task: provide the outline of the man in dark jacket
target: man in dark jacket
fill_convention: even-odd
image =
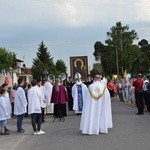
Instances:
[[[74,84],[74,83],[71,77],[70,78],[69,76],[68,81],[66,84],[68,95],[68,107],[69,111],[72,111],[73,109],[73,103],[72,92],[72,88]]]

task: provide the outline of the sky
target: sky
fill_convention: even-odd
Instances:
[[[42,40],[53,58],[55,63],[59,58],[63,60],[68,68],[68,73],[70,73],[69,64],[69,58],[75,56],[88,56],[88,64],[90,69],[92,69],[92,66],[95,62],[93,54],[94,50],[94,45],[96,41],[101,41],[103,44],[107,38],[106,33],[111,30],[109,29],[117,23],[115,22],[121,21],[123,25],[129,25],[129,30],[133,29],[137,32],[139,39],[136,43],[142,39],[147,39],[150,43],[150,0],[0,0],[0,47],[4,47],[8,50],[12,52],[16,53],[17,58],[23,60],[27,67],[31,67],[33,59],[36,57],[36,53],[40,44]]]

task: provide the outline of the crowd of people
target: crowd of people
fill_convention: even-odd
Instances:
[[[70,76],[65,84],[61,78],[57,78],[54,83],[48,80],[40,81],[42,80],[32,80],[31,84],[24,83],[23,79],[19,78],[18,83],[13,86],[11,90],[8,90],[8,85],[4,83],[0,89],[0,131],[1,135],[9,135],[9,129],[7,129],[7,120],[13,117],[17,117],[17,121],[16,124],[17,128],[17,132],[21,133],[25,133],[23,126],[23,121],[24,117],[30,117],[34,135],[44,134],[45,132],[41,130],[41,125],[45,120],[45,112],[46,108],[53,104],[54,108],[53,112],[54,122],[56,118],[60,120],[65,121],[65,116],[67,116],[67,107],[69,111],[74,111],[77,116],[81,114],[81,118],[80,129],[83,134],[91,134],[108,133],[108,128],[112,128],[111,100],[118,100],[124,102],[130,103],[136,106],[138,110],[137,115],[143,115],[145,107],[150,112],[150,85],[149,78],[143,77],[139,73],[136,78],[127,79],[129,78],[124,78],[115,83],[113,80],[108,80],[108,81],[104,78],[97,74],[93,80],[89,75],[86,82],[82,82],[81,75],[77,72],[75,76],[75,80],[74,82]]]
[[[108,89],[110,93],[111,99],[114,100],[128,103],[132,105],[137,107],[138,111],[139,112],[135,114],[138,115],[143,115],[144,113],[145,108],[146,110],[146,111],[150,112],[150,78],[145,76],[143,77],[141,73],[138,73],[137,76],[130,78],[125,77],[121,79],[117,82],[114,80],[109,80],[107,86],[108,84]]]
[[[15,117],[16,121],[17,133],[27,133],[23,127],[23,121],[24,117],[31,117],[31,123],[33,130],[33,134],[36,135],[44,134],[45,132],[41,130],[41,125],[45,120],[45,112],[46,108],[53,104],[54,108],[53,113],[54,118],[53,122],[57,118],[65,122],[65,116],[67,116],[67,107],[69,111],[74,111],[78,115],[82,114],[81,119],[80,129],[83,134],[99,134],[100,132],[104,133],[108,133],[108,128],[112,128],[112,121],[111,110],[110,97],[109,93],[107,89],[107,82],[102,83],[100,74],[94,78],[94,83],[89,75],[86,82],[82,82],[80,73],[76,73],[74,82],[70,76],[67,81],[65,85],[61,78],[57,78],[54,83],[48,79],[43,81],[39,80],[32,80],[31,84],[25,83],[23,79],[19,77],[17,85],[16,82],[13,87],[8,91],[8,86],[5,82],[0,88],[0,135],[9,135],[9,129],[6,128],[8,119]],[[99,123],[96,127],[95,124],[97,122],[92,122],[97,119],[95,118],[98,114],[99,118]],[[95,104],[95,109],[91,108],[90,109],[91,101],[93,101],[93,107]],[[105,114],[106,106],[109,112]],[[104,107],[99,110],[98,106]],[[87,123],[93,125],[91,126],[87,126]],[[98,99],[104,99],[103,101],[99,101]],[[105,106],[106,103],[110,105]],[[104,117],[100,117],[101,115]]]

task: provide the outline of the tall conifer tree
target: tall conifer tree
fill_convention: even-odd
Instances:
[[[50,54],[50,53],[47,48],[45,45],[44,45],[43,40],[39,46],[37,54],[36,52],[37,55],[35,59],[33,59],[33,63],[32,68],[33,78],[38,79],[43,77],[44,75],[43,73],[45,69],[47,70],[49,74],[53,74],[55,70],[53,59],[53,58]]]

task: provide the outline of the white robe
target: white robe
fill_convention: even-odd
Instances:
[[[46,106],[46,90],[44,86],[40,86],[40,88],[42,96],[42,108],[45,108]]]
[[[75,110],[75,113],[82,113],[82,111],[79,111],[78,100],[78,85],[81,85],[82,87],[82,91],[83,105],[84,107],[84,104],[87,98],[88,89],[86,85],[80,81],[81,82],[77,82],[77,83],[73,85],[72,90],[73,104],[73,110]]]
[[[92,134],[96,134],[96,135],[100,133],[108,133],[108,128],[112,128],[113,127],[112,120],[111,103],[110,95],[108,90],[106,87],[104,94],[98,99],[93,98],[89,92],[89,97],[86,102],[83,108],[82,117],[81,115],[80,130],[81,130],[83,134],[87,134],[91,135]],[[100,92],[101,94],[106,85],[103,84],[98,81],[95,82],[89,86],[91,92],[94,96],[98,97]]]
[[[52,91],[53,85],[48,81],[47,80],[45,84],[44,84],[46,95],[46,101],[47,109],[47,113],[51,113],[49,114],[53,113],[54,109],[54,104],[49,102],[51,102]]]
[[[11,109],[11,104],[9,96],[9,93],[7,91],[5,96],[6,98],[6,106],[8,114],[7,119],[10,119],[11,117],[11,111],[12,107]]]
[[[6,97],[2,96],[0,96],[0,121],[4,120],[8,120],[7,119],[9,115],[9,113],[7,107],[7,102]]]
[[[14,109],[14,114],[17,115],[21,115],[27,112],[27,100],[25,94],[25,92],[22,87],[18,87],[18,88],[15,93]]]
[[[51,98],[53,85],[49,82],[47,80],[45,84],[44,83],[45,90],[46,94],[45,92],[46,96],[46,102],[47,106],[50,105]]]
[[[43,113],[41,111],[41,107],[43,107],[43,98],[44,98],[41,91],[40,87],[36,86],[32,86],[34,87],[30,87],[32,88],[28,90],[28,114],[39,113]]]

